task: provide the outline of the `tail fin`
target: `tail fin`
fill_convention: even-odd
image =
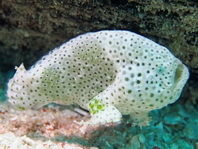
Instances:
[[[8,101],[12,104],[16,105],[20,104],[21,100],[23,97],[21,95],[21,90],[25,84],[26,77],[25,73],[27,72],[23,64],[22,63],[19,67],[15,67],[16,71],[17,70],[13,78],[9,80],[8,84],[8,88],[7,93]]]

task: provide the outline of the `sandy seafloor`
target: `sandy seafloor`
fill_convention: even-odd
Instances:
[[[18,123],[18,127],[10,128],[9,122],[13,120],[13,112],[11,117],[7,116],[10,109],[6,112],[1,109],[0,116],[0,127],[6,123],[6,130],[1,128],[0,141],[0,149],[10,146],[11,149],[20,148],[18,149],[25,148],[24,149],[28,148],[32,149],[47,148],[59,149],[60,148],[76,149],[81,148],[103,149],[198,149],[198,112],[196,108],[192,105],[187,104],[183,104],[182,99],[179,99],[177,102],[162,109],[153,111],[149,114],[153,119],[149,126],[141,128],[132,125],[128,119],[128,116],[125,116],[122,123],[116,126],[110,126],[108,127],[102,126],[94,131],[88,137],[81,134],[85,132],[79,132],[79,127],[72,127],[72,130],[66,129],[65,133],[72,132],[67,136],[58,136],[52,137],[53,135],[45,137],[40,133],[41,129],[36,131],[34,126],[34,131],[29,130],[29,129],[23,132],[23,127],[19,126],[23,124]],[[9,72],[5,73],[0,73],[0,96],[1,102],[5,100],[6,83],[8,79],[14,73]],[[28,113],[23,115],[16,112],[16,116],[15,120],[18,118],[25,119],[26,123],[28,122],[35,124],[32,119],[40,116],[38,110],[34,116],[28,116]],[[47,113],[45,113],[45,117],[40,121],[44,121],[48,119]],[[20,128],[21,134],[16,128]],[[32,134],[24,134],[30,132]],[[74,143],[71,145],[66,143]],[[60,121],[57,118],[56,121]],[[68,123],[72,123],[69,120]],[[55,130],[51,130],[52,133]],[[16,136],[20,134],[22,136]],[[38,124],[42,125],[41,123]]]

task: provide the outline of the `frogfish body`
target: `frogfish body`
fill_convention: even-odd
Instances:
[[[176,101],[179,97],[186,82],[189,76],[188,69],[180,60],[173,56],[168,49],[140,35],[128,31],[114,30],[107,30],[96,32],[84,34],[72,39],[51,51],[28,70],[21,64],[17,69],[16,73],[13,78],[9,80],[7,94],[9,102],[20,109],[35,108],[41,107],[52,102],[64,104],[78,104],[83,108],[89,110],[91,118],[87,123],[94,125],[112,122],[119,122],[124,114],[129,114],[134,122],[139,125],[146,125],[149,120],[148,113],[153,110],[161,108]]]

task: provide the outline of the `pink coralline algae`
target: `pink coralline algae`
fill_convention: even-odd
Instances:
[[[0,113],[0,134],[6,133],[7,132],[11,132],[18,136],[28,135],[35,134],[43,136],[49,138],[53,138],[60,135],[69,137],[70,136],[75,136],[84,138],[88,138],[91,134],[97,127],[89,126],[77,123],[83,120],[85,121],[89,119],[90,117],[88,113],[86,116],[82,115],[76,112],[69,109],[59,110],[61,109],[55,108],[43,108],[41,109],[36,111],[32,110],[28,110],[24,111],[11,109],[2,111]]]

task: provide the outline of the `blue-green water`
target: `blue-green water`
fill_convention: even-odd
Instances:
[[[7,83],[9,81],[9,77],[10,78],[13,76],[14,72],[15,71],[8,71],[6,72],[0,72],[0,102],[5,102],[6,101],[6,97]]]

